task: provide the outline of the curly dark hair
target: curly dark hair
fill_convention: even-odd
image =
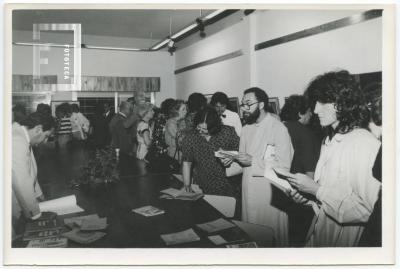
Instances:
[[[318,76],[310,82],[306,91],[312,94],[313,98],[320,103],[334,103],[337,113],[336,112],[339,123],[334,132],[342,133],[346,133],[356,128],[367,128],[369,120],[369,114],[365,97],[359,85],[351,74],[345,70],[329,72]]]
[[[207,106],[206,108],[202,110],[197,113],[196,114],[194,118],[194,125],[196,126],[204,121],[207,125],[207,129],[210,135],[214,135],[220,132],[222,128],[223,125],[220,117],[216,111],[213,107]]]
[[[193,93],[189,96],[188,101],[188,108],[189,112],[197,112],[205,108],[207,104],[207,100],[203,94],[199,93]]]
[[[300,119],[299,114],[305,114],[309,108],[307,101],[305,97],[301,95],[291,95],[285,102],[285,104],[282,109],[280,115],[281,120],[284,121],[296,121]]]

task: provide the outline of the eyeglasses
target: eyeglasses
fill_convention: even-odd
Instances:
[[[259,103],[261,102],[253,102],[255,103],[247,104],[242,104],[244,103],[240,104],[241,109],[242,108],[248,110],[250,109],[252,105]]]

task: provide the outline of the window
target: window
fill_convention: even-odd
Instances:
[[[78,100],[81,113],[83,113],[88,119],[92,119],[96,111],[96,107],[99,106],[103,107],[104,103],[109,103],[112,108],[113,111],[114,109],[114,97],[78,97]]]

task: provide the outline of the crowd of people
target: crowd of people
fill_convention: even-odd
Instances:
[[[133,97],[119,104],[118,113],[114,114],[109,103],[97,108],[95,116],[89,121],[80,113],[77,105],[62,104],[56,108],[57,128],[50,111],[44,104],[34,113],[24,118],[19,105],[13,108],[13,181],[13,196],[21,207],[12,207],[29,218],[34,218],[39,214],[36,200],[42,197],[36,177],[35,167],[26,169],[35,164],[33,155],[27,155],[31,147],[41,143],[56,129],[56,139],[61,149],[72,139],[83,140],[90,136],[96,147],[112,146],[118,156],[124,155],[130,158],[137,158],[150,167],[160,156],[172,163],[178,164],[183,180],[183,188],[190,193],[195,183],[207,194],[230,196],[241,200],[241,219],[247,222],[268,226],[274,229],[277,245],[281,247],[297,246],[330,247],[379,246],[381,242],[380,210],[381,190],[381,86],[378,82],[362,89],[351,74],[345,70],[323,73],[311,81],[303,95],[293,95],[287,98],[279,116],[271,111],[267,92],[257,87],[244,90],[240,108],[244,119],[230,109],[228,96],[222,92],[214,92],[209,105],[205,96],[199,93],[192,93],[187,101],[170,99],[163,100],[160,109],[149,103],[137,103]],[[265,169],[280,168],[292,173],[287,180],[293,188],[286,192],[276,188],[265,176]],[[241,177],[241,195],[237,196],[227,171],[235,166]],[[239,152],[233,157],[216,157],[215,152],[222,150]]]

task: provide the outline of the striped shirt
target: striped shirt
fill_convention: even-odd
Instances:
[[[61,119],[60,119],[59,123],[59,127],[58,134],[71,134],[72,130],[71,122],[69,117],[65,117]]]

